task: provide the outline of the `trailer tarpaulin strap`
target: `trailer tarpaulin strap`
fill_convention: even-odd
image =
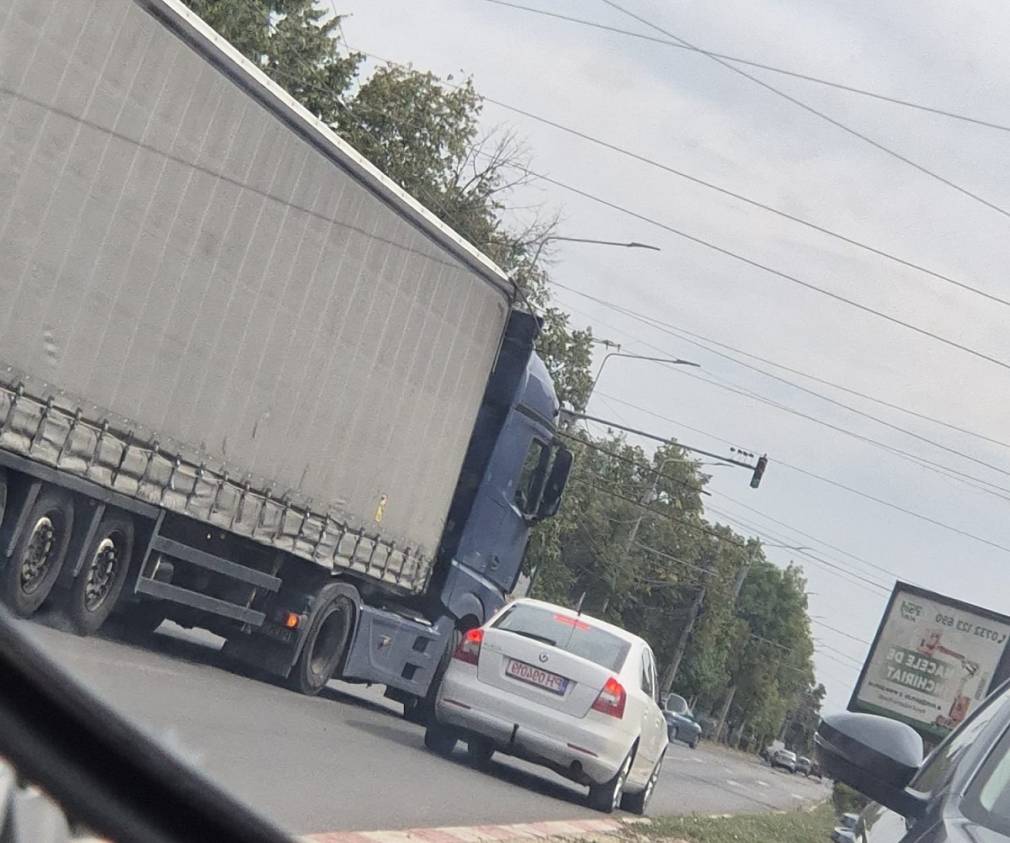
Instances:
[[[130,431],[114,428],[108,420],[86,419],[81,410],[58,406],[53,399],[30,394],[23,380],[13,387],[0,383],[0,447],[85,478],[104,487],[233,532],[315,562],[360,573],[415,592],[426,587],[432,561],[427,557],[336,519],[331,513],[313,511],[310,501],[282,498],[245,477],[229,477],[226,468],[184,457],[155,441],[139,442]]]

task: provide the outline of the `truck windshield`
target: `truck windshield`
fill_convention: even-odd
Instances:
[[[540,607],[526,604],[516,604],[509,609],[494,623],[493,627],[542,641],[616,672],[622,668],[630,646],[628,642],[592,624],[591,619],[575,618]]]

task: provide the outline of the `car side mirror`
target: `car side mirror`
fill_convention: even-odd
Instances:
[[[566,446],[558,444],[555,458],[546,482],[536,514],[536,520],[543,520],[555,516],[560,507],[562,497],[571,469],[573,461],[573,454]]]
[[[842,713],[822,718],[815,735],[815,754],[823,772],[861,792],[873,800],[909,819],[920,817],[925,807],[925,799],[907,787],[923,761],[923,741],[916,731],[906,724],[887,718],[868,714]]]

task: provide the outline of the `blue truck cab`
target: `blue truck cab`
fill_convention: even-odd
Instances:
[[[572,461],[571,453],[556,437],[560,406],[549,372],[533,348],[542,323],[536,316],[520,311],[513,311],[476,421],[447,518],[432,579],[424,594],[410,605],[361,605],[357,629],[340,674],[346,679],[385,683],[388,695],[405,703],[431,695],[445,663],[447,654],[459,632],[480,625],[504,604],[518,579],[533,525],[557,512]]]

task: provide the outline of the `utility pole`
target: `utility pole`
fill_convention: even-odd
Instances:
[[[690,606],[685,623],[678,637],[678,641],[669,665],[664,673],[661,683],[662,694],[668,694],[672,687],[691,636],[693,628],[705,599],[706,591],[706,586],[702,585],[698,590]]]
[[[725,723],[736,692],[736,684],[732,680],[726,689],[724,701],[719,714],[717,727],[715,733],[715,738],[718,742],[725,727]],[[734,595],[733,599],[735,608],[737,602],[750,567],[750,560],[747,560],[741,567],[737,574],[734,585]]]
[[[682,458],[679,457],[669,457],[661,461],[658,469],[653,472],[653,478],[649,488],[638,502],[645,507],[657,496],[659,479],[668,462]],[[626,540],[620,558],[622,562],[630,555],[646,513],[642,511],[633,523]],[[605,597],[601,609],[601,614],[605,613],[608,607],[611,596],[616,589],[617,566],[615,566],[609,585],[609,592]]]

